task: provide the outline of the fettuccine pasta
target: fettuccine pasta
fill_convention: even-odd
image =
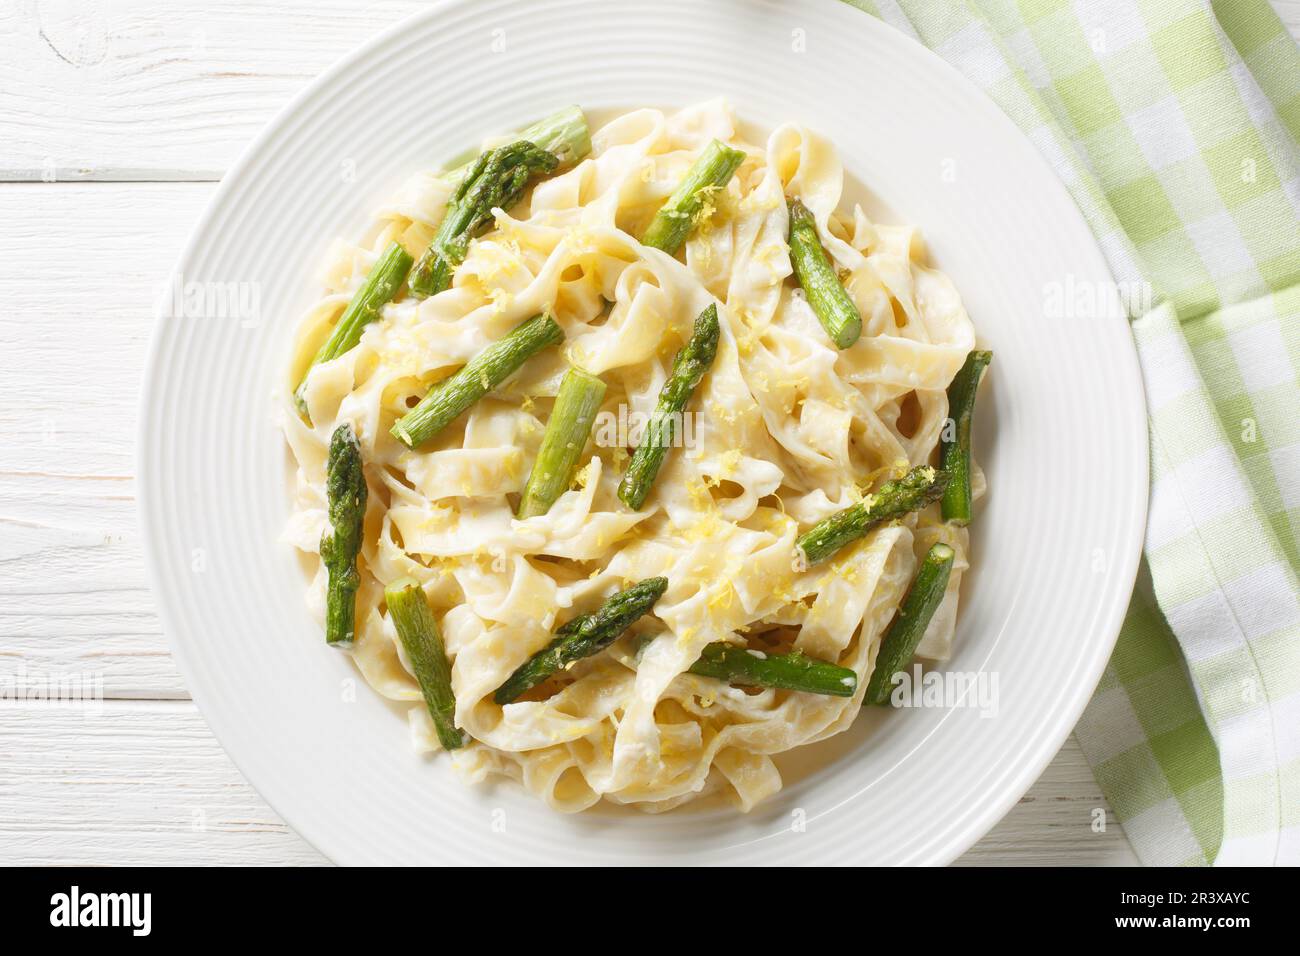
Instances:
[[[773,755],[840,733],[855,720],[879,644],[923,555],[938,540],[955,550],[954,572],[917,653],[935,661],[948,656],[968,549],[966,528],[942,522],[936,505],[875,530],[822,564],[803,568],[795,556],[795,538],[817,521],[856,502],[878,481],[932,461],[949,412],[945,391],[976,342],[971,323],[950,280],[922,263],[922,243],[914,228],[873,223],[861,209],[842,210],[843,167],[831,143],[797,124],[778,127],[762,146],[743,141],[729,106],[717,100],[671,114],[644,108],[614,118],[592,134],[592,150],[583,161],[541,182],[471,242],[450,288],[422,300],[398,296],[347,353],[311,368],[301,392],[311,424],[293,407],[292,387],[383,249],[396,240],[415,258],[429,245],[454,186],[438,174],[418,174],[379,212],[373,232],[360,244],[337,241],[324,271],[325,294],[300,324],[284,388],[283,428],[297,465],[288,540],[315,562],[326,530],[326,455],[334,428],[348,422],[359,440],[368,487],[352,656],[369,685],[389,699],[411,702],[409,731],[423,751],[439,748],[429,714],[384,604],[384,585],[408,577],[424,585],[450,659],[456,723],[469,740],[449,758],[467,780],[507,774],[558,811],[582,811],[602,798],[656,812],[719,791],[747,810],[782,787]],[[426,444],[412,450],[390,435],[390,427],[436,384],[531,315],[551,314],[566,335],[562,345],[540,353]],[[693,394],[679,446],[670,450],[644,507],[630,511],[615,495],[630,452],[697,314],[716,302],[721,330],[713,366]],[[612,646],[571,666],[539,694],[498,706],[492,693],[564,623],[632,583],[655,575],[670,582],[659,603]],[[570,365],[602,378],[607,391],[574,480],[547,513],[518,521],[514,510],[536,455],[561,377]],[[853,698],[736,686],[687,672],[707,644],[727,640],[770,651],[793,650],[852,669],[859,679]],[[791,275],[786,197],[800,196],[862,320],[861,338],[843,351],[830,342]],[[701,150],[713,138],[745,153],[729,185],[709,195],[682,251],[674,257],[637,241]],[[326,572],[318,562],[307,603],[324,619]]]

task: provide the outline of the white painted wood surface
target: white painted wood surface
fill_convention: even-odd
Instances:
[[[0,13],[0,356],[0,699],[0,864],[316,864],[328,862],[284,824],[241,777],[199,716],[170,657],[145,576],[134,498],[134,442],[137,399],[157,290],[222,173],[261,126],[304,84],[361,40],[424,5],[416,0],[298,0],[268,4],[236,0],[7,0]],[[1073,739],[1024,798],[961,862],[981,864],[1110,864],[1135,861],[1113,816],[1104,832],[1093,832],[1094,812],[1106,804]],[[101,699],[76,706],[58,700],[12,700],[14,685],[30,688],[61,679]],[[1293,33],[1300,33],[1300,0],[1274,0]]]

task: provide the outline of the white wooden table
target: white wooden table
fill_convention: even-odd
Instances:
[[[171,659],[146,579],[134,497],[136,405],[152,322],[152,301],[218,179],[260,127],[302,86],[355,44],[422,6],[417,0],[279,0],[8,0],[0,9],[0,507],[0,838],[0,864],[319,864],[327,861],[285,825],[243,779],[207,729]],[[1028,794],[961,862],[985,864],[1110,864],[1136,861],[1113,815],[1102,833],[1092,827],[1104,799],[1072,738]],[[50,699],[16,699],[61,680],[82,682],[103,700],[88,708]],[[1300,29],[1300,0],[1274,0],[1293,33]]]

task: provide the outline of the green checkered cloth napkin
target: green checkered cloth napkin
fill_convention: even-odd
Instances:
[[[1054,165],[1099,238],[1121,290],[1144,288],[1154,293],[1131,321],[1147,388],[1153,486],[1143,568],[1116,650],[1075,733],[1138,855],[1146,864],[1300,864],[1300,607],[1297,584],[1300,491],[1300,52],[1264,0],[845,0],[915,37],[973,80],[1004,109]]]

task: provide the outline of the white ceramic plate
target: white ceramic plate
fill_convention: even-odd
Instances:
[[[230,171],[178,264],[178,281],[210,294],[158,319],[142,400],[139,468],[142,516],[154,586],[175,656],[207,720],[243,773],[294,828],[339,863],[936,863],[951,860],[985,833],[1033,782],[1070,732],[1102,671],[1131,591],[1146,516],[1147,449],[1141,384],[1127,325],[1118,315],[1047,317],[1044,303],[1053,287],[1107,289],[1111,278],[1092,236],[1048,165],[991,102],[936,56],[873,18],[834,0],[692,0],[516,2],[441,3],[367,43],[297,96]],[[640,105],[680,106],[719,95],[728,96],[744,120],[760,128],[797,120],[829,136],[872,203],[924,229],[935,262],[952,276],[994,361],[981,401],[976,445],[992,486],[973,529],[975,569],[966,580],[952,671],[996,673],[999,693],[996,717],[966,707],[864,714],[852,732],[780,760],[787,787],[747,816],[717,804],[655,816],[613,808],[558,816],[509,783],[470,788],[454,779],[444,760],[416,757],[409,748],[405,717],[362,683],[347,658],[326,648],[304,605],[304,577],[294,553],[278,540],[287,515],[286,453],[272,421],[270,395],[286,359],[290,329],[319,290],[314,278],[331,237],[361,235],[374,209],[410,174],[574,101],[597,112]],[[256,312],[217,308],[221,288],[256,296]]]

